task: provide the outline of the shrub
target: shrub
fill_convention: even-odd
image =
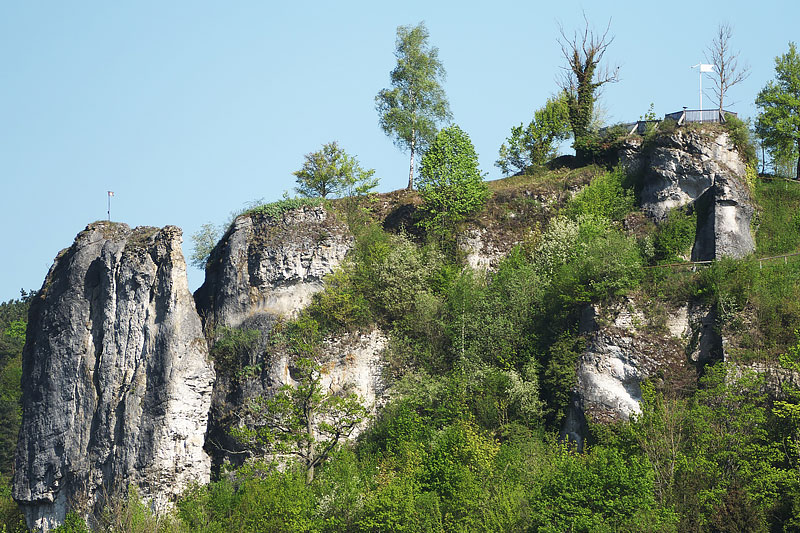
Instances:
[[[450,229],[457,223],[473,213],[483,208],[489,195],[488,187],[483,181],[478,168],[478,158],[472,143],[467,134],[457,126],[451,126],[440,131],[423,157],[417,184],[423,203],[420,209],[424,217],[421,223],[426,229],[441,233]]]
[[[674,262],[682,259],[690,253],[695,240],[697,220],[697,215],[695,209],[671,209],[667,216],[667,220],[658,226],[653,243],[654,245],[655,259],[659,261]]]
[[[64,522],[53,531],[53,533],[90,533],[85,521],[78,514],[71,511],[67,513]]]
[[[286,198],[271,203],[256,205],[245,210],[239,215],[261,215],[273,219],[277,219],[282,216],[285,212],[303,207],[316,207],[323,204],[323,198]]]
[[[607,172],[596,178],[576,195],[566,206],[566,213],[575,219],[583,215],[588,215],[604,217],[610,220],[621,220],[635,208],[635,198],[632,190],[624,187],[623,185],[627,178],[625,172],[622,168],[618,167],[611,172]]]
[[[743,121],[736,116],[728,114],[725,118],[724,127],[737,150],[746,163],[750,165],[756,165],[758,162],[755,143],[748,123]]]
[[[232,375],[249,363],[249,356],[256,346],[261,337],[260,329],[244,329],[225,327],[218,327],[215,332],[215,339],[209,353],[215,363],[216,372]]]
[[[353,330],[365,327],[371,323],[373,318],[369,303],[365,297],[354,284],[352,268],[346,262],[342,267],[325,277],[325,283],[324,290],[314,295],[312,302],[306,312],[317,320],[323,329],[333,332],[343,330]]]

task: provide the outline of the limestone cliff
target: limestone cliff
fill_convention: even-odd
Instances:
[[[749,228],[754,210],[746,182],[745,163],[726,131],[710,126],[704,129],[692,128],[678,128],[674,132],[657,136],[646,147],[639,138],[627,139],[620,153],[620,162],[631,171],[641,175],[641,203],[643,211],[657,222],[665,221],[669,210],[692,203],[698,211],[697,239],[692,252],[692,260],[708,260],[726,256],[741,258],[756,249]]]
[[[162,229],[142,227],[131,230],[127,225],[98,221],[78,235],[73,245],[59,254],[30,310],[27,340],[23,355],[23,418],[17,452],[13,494],[22,507],[30,528],[47,531],[60,523],[69,509],[88,514],[99,509],[105,499],[133,486],[158,509],[189,484],[209,481],[210,461],[202,446],[214,377],[201,324],[187,286],[180,229],[169,225]]]
[[[205,282],[195,294],[198,310],[207,323],[233,327],[246,326],[264,317],[291,316],[310,302],[311,296],[322,289],[324,276],[330,273],[343,259],[352,244],[352,239],[345,225],[337,220],[322,207],[302,207],[287,211],[276,217],[257,213],[239,216],[212,252],[207,266]]]
[[[206,446],[217,464],[226,461],[240,462],[246,455],[229,433],[230,425],[240,423],[235,411],[253,397],[272,394],[284,384],[291,384],[291,359],[269,343],[270,333],[277,320],[292,317],[309,304],[312,296],[323,288],[323,278],[332,272],[344,259],[354,240],[347,227],[322,207],[300,207],[275,216],[255,214],[239,216],[212,253],[203,286],[195,293],[198,309],[210,331],[220,332],[220,327],[235,328],[258,333],[258,338],[241,358],[240,365],[249,369],[246,373],[220,371],[214,390]],[[379,330],[363,334],[327,338],[323,347],[323,385],[333,391],[346,385],[370,406],[374,406],[383,389],[381,378],[381,353],[388,340]]]
[[[587,345],[578,361],[576,370],[577,380],[573,393],[573,400],[562,432],[580,445],[586,432],[585,422],[602,423],[624,420],[640,412],[641,385],[645,380],[657,378],[674,386],[685,380],[690,381],[695,378],[686,363],[690,360],[701,363],[722,358],[722,342],[714,327],[714,315],[712,310],[698,305],[691,305],[670,309],[648,310],[648,303],[629,298],[611,304],[587,306],[581,318],[580,331],[587,340]]]

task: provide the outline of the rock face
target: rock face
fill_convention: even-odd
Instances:
[[[323,279],[339,265],[354,242],[347,228],[321,207],[305,207],[289,211],[276,218],[260,215],[240,216],[212,253],[204,285],[195,294],[199,312],[208,326],[234,328],[256,332],[259,338],[243,356],[241,363],[249,372],[219,372],[213,395],[206,448],[217,466],[226,461],[237,463],[248,456],[229,435],[230,425],[240,423],[235,411],[253,397],[273,395],[283,384],[292,384],[291,371],[292,360],[267,342],[277,320],[294,316],[310,302],[312,295],[323,289]],[[383,334],[377,330],[364,334],[349,334],[339,338],[326,338],[322,351],[322,385],[333,392],[346,386],[363,398],[366,405],[375,407],[384,389],[381,379],[381,354],[388,341]]]
[[[719,257],[741,258],[755,251],[755,243],[750,230],[751,222],[754,211],[748,190],[744,185],[742,179],[726,173],[714,174],[713,184],[695,202],[698,218],[696,238],[691,257],[693,261],[712,260]]]
[[[238,216],[226,234],[212,252],[206,272],[206,280],[195,294],[198,309],[207,324],[237,327],[259,320],[259,315],[272,316],[291,316],[308,304],[314,293],[322,289],[324,276],[330,273],[343,259],[352,244],[352,239],[345,225],[337,221],[322,207],[303,207],[288,211],[277,217],[260,214]]]
[[[627,300],[605,307],[593,305],[586,308],[581,319],[580,330],[589,341],[577,364],[577,383],[562,433],[581,446],[586,429],[586,422],[603,423],[626,419],[640,412],[641,383],[660,372],[675,377],[687,373],[686,343],[691,334],[689,316],[686,308],[671,310],[663,315],[672,317],[659,324],[653,317],[647,318],[634,301]]]
[[[733,178],[737,177],[743,179],[745,175],[745,165],[726,132],[722,131],[701,131],[690,129],[679,128],[674,133],[658,137],[654,145],[641,151],[627,150],[620,154],[621,160],[629,169],[639,169],[643,172],[642,207],[645,212],[657,221],[664,221],[669,210],[689,203],[697,199],[721,177]]]
[[[158,509],[168,504],[169,498],[193,482],[204,483],[209,481],[210,459],[202,448],[214,378],[200,320],[188,289],[179,227],[131,229],[123,224],[99,222],[91,225],[77,237],[73,245],[58,256],[30,312],[28,334],[23,356],[23,418],[17,452],[13,496],[21,505],[30,529],[47,531],[62,522],[68,509],[91,515],[107,499],[133,486]]]
[[[640,139],[632,138],[625,141],[619,152],[619,160],[629,171],[642,176],[642,210],[657,222],[666,220],[668,211],[692,203],[698,214],[696,237],[691,256],[693,261],[711,260],[725,256],[739,258],[753,252],[755,248],[750,226],[754,210],[746,182],[745,164],[726,132],[712,129],[703,130],[679,128],[670,134],[657,137],[651,146],[643,147]]]

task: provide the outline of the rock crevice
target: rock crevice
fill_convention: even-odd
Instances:
[[[201,325],[186,283],[185,263],[180,249],[181,231],[175,227],[130,229],[127,225],[103,222],[92,224],[77,237],[73,245],[58,256],[30,310],[28,336],[23,355],[23,418],[17,453],[13,491],[31,529],[48,531],[62,522],[68,509],[90,517],[108,498],[124,492],[131,484],[158,509],[168,505],[171,498],[191,483],[209,481],[210,459],[202,448],[214,377]]]

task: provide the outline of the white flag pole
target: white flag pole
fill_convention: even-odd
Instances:
[[[700,108],[700,122],[704,121],[703,120],[703,100],[702,77],[703,72],[713,72],[714,64],[701,64],[703,63],[692,66],[691,68],[699,68],[699,74],[700,78],[699,82],[700,96],[699,94]]]

